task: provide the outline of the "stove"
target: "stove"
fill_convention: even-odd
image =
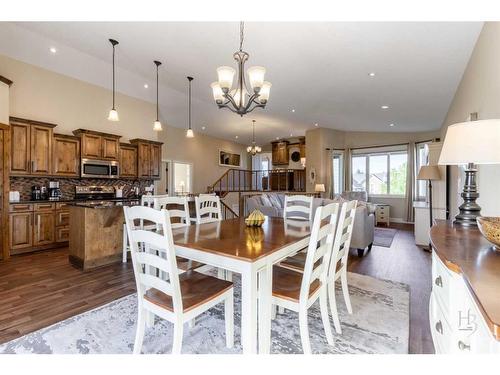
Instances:
[[[75,200],[107,200],[115,198],[115,190],[113,186],[75,186]]]

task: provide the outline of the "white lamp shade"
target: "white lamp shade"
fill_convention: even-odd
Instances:
[[[482,120],[459,123],[452,125],[448,127],[438,164],[443,165],[461,165],[470,163],[481,164],[500,164],[500,119],[492,119],[490,120]]]
[[[270,90],[272,85],[270,82],[266,81],[265,80],[259,92],[259,98],[258,98],[261,103],[266,103],[269,99],[270,94]]]
[[[315,187],[315,192],[325,192],[325,185],[323,184],[316,184]]]
[[[161,122],[157,120],[157,121],[154,122],[153,129],[155,131],[163,131]]]
[[[419,171],[417,176],[417,180],[440,180],[441,178],[441,174],[438,166],[437,165],[434,165],[430,166],[422,166]]]
[[[263,86],[264,82],[264,78],[266,71],[267,70],[263,67],[259,66],[252,66],[254,67],[250,67],[247,71],[249,79],[250,84],[253,89],[259,89]]]
[[[192,138],[194,137],[194,133],[192,129],[188,129],[186,133],[186,137],[188,138]]]
[[[218,82],[213,82],[211,85],[211,87],[213,91],[213,96],[215,101],[223,101],[224,99],[223,92]]]
[[[119,118],[118,113],[115,109],[111,109],[109,112],[108,116],[108,120],[110,121],[114,121],[115,122],[119,121]]]
[[[235,75],[235,71],[236,70],[231,67],[227,66],[222,66],[218,68],[217,67],[218,81],[219,84],[222,89],[228,89],[228,90],[232,87],[234,75]]]

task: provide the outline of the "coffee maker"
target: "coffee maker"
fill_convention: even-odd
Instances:
[[[62,193],[59,187],[59,181],[50,181],[49,184],[49,200],[58,200],[62,197]]]

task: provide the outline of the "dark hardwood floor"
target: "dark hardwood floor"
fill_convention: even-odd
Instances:
[[[134,292],[135,286],[131,264],[117,264],[84,273],[68,264],[68,249],[55,250],[16,256],[7,261],[0,261],[0,344],[104,304]],[[393,225],[398,231],[391,248],[373,247],[372,251],[362,258],[358,258],[355,251],[350,255],[349,270],[378,278],[398,281],[410,285],[410,353],[433,353],[434,350],[430,334],[428,316],[428,304],[431,286],[431,275],[430,254],[414,245],[413,227],[409,225]]]

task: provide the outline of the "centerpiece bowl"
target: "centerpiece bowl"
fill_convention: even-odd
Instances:
[[[492,243],[495,250],[500,252],[500,217],[477,217],[476,219],[479,229],[481,233],[488,241]]]

